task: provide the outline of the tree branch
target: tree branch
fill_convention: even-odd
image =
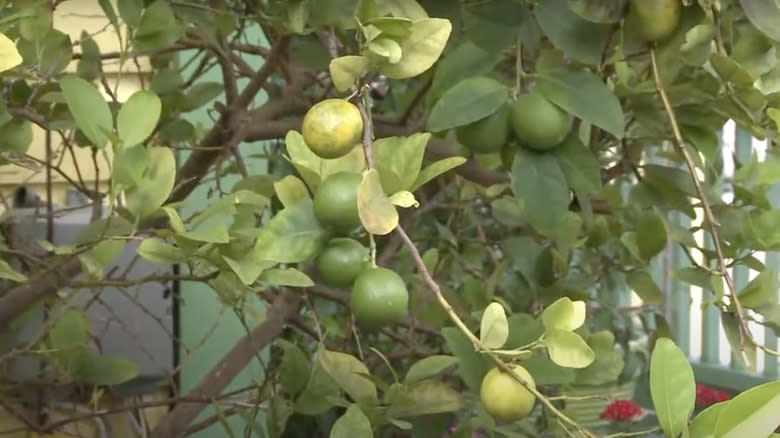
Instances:
[[[201,398],[212,398],[218,395],[246,366],[255,356],[257,352],[269,345],[280,335],[288,319],[295,315],[299,307],[300,295],[291,289],[285,289],[276,298],[267,312],[267,319],[241,339],[235,345],[201,381],[198,385],[188,393],[186,397]],[[179,438],[184,437],[190,424],[200,413],[205,408],[203,404],[182,403],[177,405],[164,417],[151,434],[151,438]]]

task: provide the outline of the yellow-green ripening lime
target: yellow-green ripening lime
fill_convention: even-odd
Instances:
[[[302,125],[302,135],[306,144],[313,153],[324,159],[333,159],[341,157],[350,152],[360,142],[364,126],[359,109],[354,105],[342,99],[331,98],[321,101],[309,109],[304,118]]]
[[[533,409],[535,402],[535,396],[511,375],[496,367],[485,375],[482,381],[480,391],[480,400],[486,412],[496,420],[507,423],[517,421],[527,417]],[[535,381],[529,372],[523,366],[513,364],[512,369],[521,377],[532,386],[535,387]]]

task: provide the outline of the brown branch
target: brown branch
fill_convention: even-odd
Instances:
[[[187,396],[197,398],[212,398],[219,394],[246,366],[254,358],[256,353],[266,347],[277,338],[282,331],[288,319],[295,315],[299,307],[300,295],[292,290],[286,289],[276,297],[267,314],[267,319],[236,343],[233,347]],[[191,422],[200,414],[205,406],[194,404],[178,404],[164,417],[151,434],[151,438],[180,438],[184,436]]]

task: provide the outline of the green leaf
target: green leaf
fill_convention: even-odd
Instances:
[[[284,207],[290,207],[298,202],[310,199],[309,193],[304,183],[294,175],[288,175],[273,184],[274,189],[278,198]]]
[[[584,122],[597,126],[610,133],[619,139],[624,136],[624,117],[621,105],[614,93],[594,74],[581,71],[555,70],[548,70],[536,73],[536,89],[549,100],[580,119]],[[598,105],[593,104],[598,101]]]
[[[597,159],[591,151],[581,143],[577,137],[572,135],[568,137],[560,146],[555,149],[555,153],[562,171],[570,188],[579,192],[593,195],[597,194],[602,190],[601,173],[601,167]]]
[[[69,75],[60,79],[60,87],[65,101],[73,116],[77,126],[97,149],[105,147],[108,141],[107,133],[113,132],[113,117],[108,104],[100,93],[93,85],[78,77]]]
[[[650,392],[658,420],[663,431],[670,437],[677,437],[687,430],[687,424],[694,407],[696,390],[693,371],[686,357],[673,341],[667,338],[659,338],[656,342],[651,358],[650,369]]]
[[[295,412],[313,416],[322,414],[329,410],[332,406],[330,400],[340,395],[340,391],[339,387],[336,383],[323,369],[319,363],[315,363],[312,369],[311,376],[306,383],[306,387],[296,400],[294,407]],[[301,379],[301,375],[298,375],[298,379]]]
[[[126,25],[133,27],[138,26],[142,16],[144,1],[142,0],[117,0],[117,7],[120,16]]]
[[[422,359],[412,365],[405,376],[403,383],[409,385],[417,383],[435,376],[441,373],[448,368],[458,363],[458,358],[446,355],[434,355]]]
[[[639,252],[640,257],[644,260],[650,260],[666,248],[667,242],[667,233],[664,220],[656,212],[650,212],[641,218],[637,226],[637,237],[636,242]]]
[[[501,55],[500,51],[488,52],[469,40],[465,40],[457,47],[448,51],[444,57],[438,62],[431,86],[428,95],[428,101],[433,104],[440,98],[443,93],[462,81],[466,79],[492,72]]]
[[[321,182],[329,176],[336,173],[343,172],[361,173],[366,167],[364,153],[361,148],[356,148],[344,156],[337,159],[323,159],[314,154],[305,143],[301,134],[294,130],[290,130],[286,135],[285,140],[285,144],[290,161],[299,173],[311,191],[315,190]]]
[[[496,349],[500,348],[505,344],[509,334],[508,322],[505,311],[502,305],[495,301],[487,306],[483,313],[481,321],[480,336],[480,341],[483,348],[488,349]]]
[[[51,328],[48,335],[48,339],[49,347],[55,350],[64,350],[61,357],[68,357],[73,355],[68,350],[73,350],[77,347],[81,347],[86,345],[89,339],[89,328],[87,318],[83,311],[72,309],[67,309],[60,315],[55,317]]]
[[[390,201],[396,206],[404,208],[419,207],[419,203],[416,199],[413,193],[404,190],[395,193],[389,197]]]
[[[433,380],[427,380],[410,387],[406,395],[411,403],[405,404],[394,404],[389,407],[388,412],[389,416],[397,418],[430,415],[441,413],[459,411],[463,406],[463,399],[460,393],[456,391],[444,383]]]
[[[524,218],[538,231],[546,235],[552,235],[556,232],[561,219],[568,210],[570,200],[568,184],[557,159],[551,154],[540,154],[528,151],[518,151],[514,159],[511,174],[511,186],[514,196],[522,205]]]
[[[651,305],[662,304],[664,299],[663,293],[647,270],[642,269],[631,271],[626,277],[626,281],[629,286],[642,300],[644,304]]]
[[[364,364],[354,357],[348,354],[334,351],[329,351],[322,346],[318,350],[318,359],[321,366],[330,376],[355,402],[368,401],[378,401],[377,394],[375,385],[367,379],[359,375],[359,373],[370,375],[370,373]]]
[[[272,285],[277,286],[306,287],[314,286],[314,282],[304,273],[294,268],[273,268],[262,272],[259,277],[259,281]]]
[[[358,210],[361,222],[364,228],[370,233],[377,235],[384,235],[388,234],[394,230],[398,224],[399,218],[398,212],[393,204],[384,192],[380,179],[379,174],[373,167],[364,174],[358,192]]]
[[[780,42],[780,8],[775,0],[739,0],[745,14],[752,24],[765,35],[776,42]]]
[[[0,259],[0,278],[13,281],[19,283],[25,282],[28,279],[25,275],[19,272],[14,269],[4,260]]]
[[[73,370],[73,377],[78,381],[98,385],[117,385],[133,379],[138,375],[138,367],[132,362],[123,358],[111,355],[99,354],[90,350],[84,350],[78,357],[77,362]]]
[[[0,152],[6,151],[11,152],[15,152],[19,154],[23,154],[27,152],[33,140],[33,130],[32,123],[25,119],[17,118],[13,118],[0,126],[0,138],[4,139],[0,145]]]
[[[137,254],[147,260],[157,263],[163,263],[182,262],[187,260],[188,256],[179,248],[171,245],[158,238],[151,237],[143,240],[139,245],[137,249]]]
[[[73,45],[69,35],[57,29],[50,29],[42,40],[38,42],[38,72],[39,76],[46,78],[57,74],[63,71],[71,61],[73,54]]]
[[[555,329],[569,331],[574,331],[584,324],[586,316],[586,307],[584,301],[572,301],[569,297],[564,297],[557,300],[544,309],[541,315],[542,322],[546,330]]]
[[[277,342],[284,352],[279,370],[279,381],[286,392],[294,396],[300,393],[306,388],[307,382],[307,377],[311,375],[312,371],[310,362],[300,347],[293,343],[280,338]]]
[[[770,268],[765,268],[744,287],[738,294],[739,300],[742,306],[752,309],[756,309],[777,303],[778,277],[777,271]]]
[[[228,233],[227,226],[222,223],[216,222],[205,226],[195,229],[177,233],[178,236],[194,241],[206,243],[230,243],[230,237]]]
[[[458,374],[471,391],[478,393],[484,376],[492,367],[492,363],[488,357],[477,351],[465,335],[458,329],[454,327],[446,327],[441,330],[445,341],[450,350],[458,360]]]
[[[689,427],[690,437],[695,438],[713,438],[717,420],[724,407],[727,405],[728,401],[714,404],[708,407],[695,416]]]
[[[370,421],[357,404],[352,404],[341,417],[336,420],[332,427],[329,437],[332,438],[373,438],[374,436]]]
[[[380,57],[385,59],[389,64],[396,64],[402,59],[402,50],[400,44],[391,38],[379,37],[368,43],[367,50]]]
[[[369,60],[363,56],[341,56],[330,61],[329,68],[334,87],[340,92],[344,92],[348,90],[358,82],[358,80],[367,74],[369,70]]]
[[[177,41],[184,31],[177,21],[169,2],[162,0],[155,1],[144,10],[133,36],[133,45],[136,50],[142,51],[158,49],[168,46]]]
[[[748,372],[755,373],[757,369],[757,347],[751,342],[747,342],[743,340],[743,336],[740,331],[740,319],[734,313],[728,312],[720,312],[722,326],[728,342],[732,351],[732,355],[741,366]]]
[[[97,0],[103,12],[119,35],[119,27],[118,18],[111,1],[109,0]]]
[[[579,369],[587,367],[592,364],[595,358],[595,353],[585,341],[577,334],[573,332],[565,330],[552,328],[545,331],[545,341],[551,360],[560,366]]]
[[[373,144],[372,149],[373,156],[383,189],[388,193],[394,193],[404,190],[411,190],[420,172],[426,147],[431,135],[427,133],[417,133],[407,137],[390,137],[379,139]]]
[[[771,434],[778,426],[778,412],[780,412],[780,381],[773,381],[752,388],[739,394],[731,400],[720,410],[715,427],[715,438],[763,437]]]
[[[602,52],[610,34],[610,26],[586,21],[569,9],[566,0],[548,0],[538,4],[533,10],[537,22],[542,31],[556,47],[560,49],[567,55],[576,60],[586,64],[599,64]]]
[[[428,18],[428,15],[423,7],[415,0],[384,0],[377,2],[379,7],[380,15],[392,14],[395,17],[406,18],[415,21]]]
[[[153,92],[146,90],[141,90],[132,94],[122,106],[117,117],[117,129],[119,137],[123,142],[125,147],[128,147],[140,144],[150,136],[156,127],[160,117],[162,108],[162,104],[159,97]]]
[[[214,82],[199,82],[190,87],[185,95],[180,108],[184,112],[188,112],[197,109],[210,102],[224,92],[224,86],[222,83]]]
[[[564,367],[557,364],[547,357],[539,355],[535,355],[530,358],[522,362],[523,367],[532,375],[537,385],[564,385],[573,382],[575,378],[575,369]]]
[[[446,158],[437,161],[424,168],[419,174],[412,185],[411,191],[415,191],[422,186],[437,177],[467,162],[466,158],[458,156],[454,156]]]
[[[509,324],[509,337],[506,344],[506,348],[516,349],[526,347],[535,342],[544,334],[544,327],[540,320],[526,313],[515,313],[510,316],[508,320]]]
[[[133,185],[125,190],[128,210],[138,219],[143,219],[154,213],[165,203],[174,187],[176,176],[176,161],[171,149],[164,147],[135,148],[143,155],[141,176]]]
[[[419,75],[427,70],[437,61],[445,46],[452,30],[452,25],[449,20],[438,18],[425,18],[415,21],[412,25],[410,34],[401,47],[403,55],[399,62],[391,64],[387,63],[379,67],[380,72],[392,79],[402,79],[409,78]]]
[[[480,120],[494,113],[508,100],[509,90],[507,86],[493,79],[486,77],[473,77],[460,82],[445,92],[437,102],[432,109],[426,125],[427,130],[438,132],[464,125]]]
[[[623,18],[624,8],[628,0],[618,0],[610,2],[603,2],[600,0],[567,0],[568,7],[578,15],[590,21],[598,23],[615,23],[619,21]]]
[[[323,248],[328,238],[328,233],[317,220],[314,214],[311,200],[304,200],[282,210],[275,215],[261,230],[256,241],[254,258],[259,261],[274,261],[280,263],[298,263],[312,258]]]

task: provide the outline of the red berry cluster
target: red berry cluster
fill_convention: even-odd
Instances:
[[[607,406],[600,416],[601,419],[613,421],[628,421],[634,419],[642,414],[642,408],[630,400],[616,400]]]
[[[727,400],[730,398],[728,393],[722,390],[718,390],[700,383],[696,383],[696,404],[703,407],[709,406],[713,404]]]

